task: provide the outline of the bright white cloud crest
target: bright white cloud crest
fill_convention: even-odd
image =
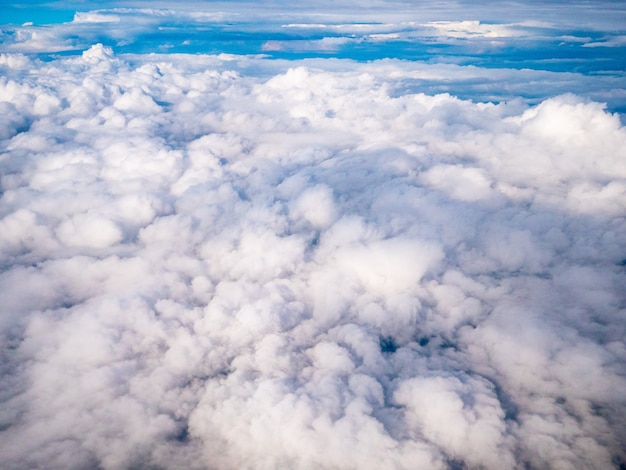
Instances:
[[[313,61],[288,68],[280,60],[270,66],[261,59],[203,56],[118,56],[100,45],[78,56],[43,62],[20,55],[2,55],[0,93],[2,141],[0,218],[0,299],[3,333],[0,456],[3,468],[373,468],[610,468],[625,464],[624,269],[626,230],[626,128],[599,104],[573,95],[559,95],[530,108],[520,100],[487,105],[442,94],[399,92],[413,65],[400,62],[325,64]]]

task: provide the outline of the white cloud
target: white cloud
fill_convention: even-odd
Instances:
[[[420,179],[425,183],[444,191],[453,198],[468,201],[474,201],[487,198],[491,195],[490,182],[481,170],[476,168],[466,168],[460,165],[437,165],[420,174]]]
[[[103,248],[110,246],[120,241],[123,236],[119,228],[110,220],[87,214],[82,214],[65,221],[56,230],[57,236],[62,243],[69,246],[81,246]]]
[[[161,55],[116,56],[111,49],[96,45],[79,56],[44,61],[21,55],[2,55],[0,89],[3,131],[0,147],[0,301],[3,377],[0,398],[0,456],[6,469],[32,467],[297,468],[546,468],[607,468],[626,461],[624,450],[624,280],[626,129],[602,104],[566,91],[579,75],[381,61],[366,63],[316,59],[293,63],[252,57]],[[498,93],[495,77],[509,79],[515,97],[531,76],[555,95],[534,106],[521,98],[495,104],[457,98],[428,83],[480,79]]]
[[[475,20],[473,21],[463,21],[459,22],[451,21],[445,21],[431,22],[424,25],[424,26],[435,29],[439,35],[454,38],[469,38],[480,37],[491,38],[512,37],[524,35],[521,31],[515,30],[514,25],[488,24],[481,24],[480,21]]]
[[[595,48],[598,47],[624,47],[626,44],[626,36],[622,35],[615,35],[607,37],[600,41],[590,41],[583,45],[583,47]]]
[[[77,12],[74,17],[73,22],[78,23],[116,23],[120,22],[120,17],[114,14],[100,13],[96,11],[90,12]]]
[[[337,211],[333,196],[332,189],[324,185],[318,185],[306,190],[295,199],[291,205],[290,216],[296,220],[301,219],[310,224],[317,229],[323,229],[327,228],[334,222],[337,217]]]
[[[421,435],[441,448],[455,459],[463,460],[468,466],[485,466],[491,468],[502,466],[509,468],[516,466],[512,447],[512,440],[506,437],[506,425],[503,412],[489,382],[483,382],[479,380],[465,379],[465,383],[456,377],[423,377],[404,381],[394,395],[394,401],[407,408],[405,415],[409,432]]]

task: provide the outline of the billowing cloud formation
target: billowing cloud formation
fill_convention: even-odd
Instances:
[[[387,62],[343,65],[313,61],[304,65],[220,56],[115,56],[109,48],[94,46],[81,55],[48,62],[13,54],[1,56],[0,103],[1,108],[0,290],[2,353],[0,457],[3,468],[233,468],[453,468],[611,468],[626,465],[625,344],[626,128],[599,104],[567,93],[528,107],[522,100],[493,104],[463,100],[447,94],[423,94],[405,84],[413,65]]]

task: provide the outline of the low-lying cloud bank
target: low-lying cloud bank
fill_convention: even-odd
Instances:
[[[96,45],[81,56],[42,63],[17,54],[0,56],[0,183],[0,305],[1,312],[0,459],[3,468],[188,468],[193,469],[436,468],[617,468],[626,465],[625,400],[626,128],[599,104],[573,95],[556,96],[531,107],[519,100],[496,105],[401,90],[402,71],[385,62],[341,67],[298,66],[270,73],[265,65],[231,57],[177,56],[118,57]]]

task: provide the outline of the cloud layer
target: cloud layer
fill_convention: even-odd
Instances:
[[[3,468],[188,468],[192,469],[327,468],[611,468],[626,464],[625,346],[626,130],[602,105],[573,94],[558,95],[532,106],[520,99],[495,104],[465,100],[443,93],[419,94],[417,74],[444,70],[386,61],[363,64],[315,61],[292,64],[226,56],[118,56],[99,44],[77,56],[45,62],[17,54],[1,55],[0,101],[1,111],[0,288],[2,355],[0,458]]]
[[[567,92],[607,104],[610,111],[626,112],[625,37],[626,11],[619,2],[570,2],[566,5],[556,2],[513,2],[504,6],[495,2],[425,1],[416,6],[408,2],[359,2],[358,8],[351,2],[301,2],[296,5],[281,1],[250,4],[245,2],[177,2],[175,10],[160,1],[50,2],[25,11],[20,4],[8,4],[0,33],[0,53],[36,54],[45,60],[56,58],[55,54],[79,54],[98,42],[123,54],[165,53],[170,54],[230,54],[294,60],[328,58],[348,59],[363,62],[385,59],[406,61],[419,70],[429,65],[440,73],[422,78],[413,91],[431,94],[443,92],[480,101],[501,101],[520,97],[536,102]],[[409,79],[407,87],[417,85]]]

